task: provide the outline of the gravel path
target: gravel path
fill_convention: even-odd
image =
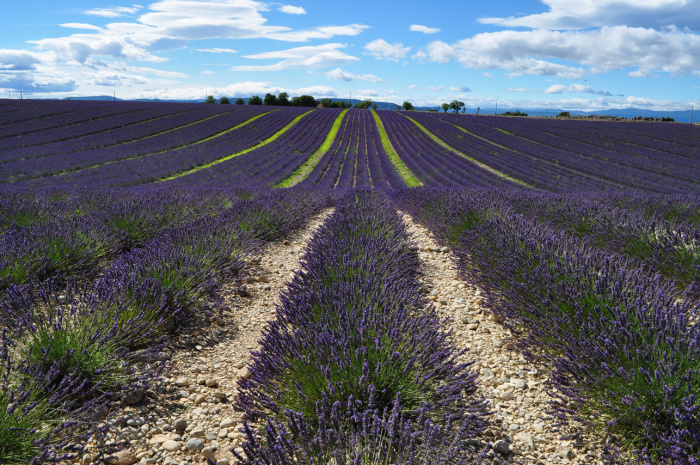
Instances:
[[[300,266],[300,257],[314,231],[331,213],[329,208],[312,220],[306,230],[293,235],[282,242],[268,244],[259,256],[249,262],[243,275],[243,290],[234,284],[223,289],[223,310],[190,332],[178,336],[177,345],[171,349],[169,366],[164,373],[166,377],[146,394],[145,398],[127,406],[122,400],[121,414],[124,420],[114,427],[111,436],[114,440],[130,440],[131,446],[110,460],[113,465],[149,464],[205,464],[207,458],[216,459],[219,464],[236,463],[230,450],[238,446],[241,436],[238,432],[242,415],[232,409],[232,402],[237,394],[236,385],[238,379],[249,376],[247,366],[251,360],[250,352],[257,349],[262,330],[275,315],[275,306],[279,301],[280,291]],[[90,457],[84,457],[83,464],[91,463]]]
[[[302,253],[315,230],[333,211],[328,209],[315,218],[306,229],[282,242],[269,244],[256,259],[250,261],[244,273],[244,290],[232,285],[224,290],[223,310],[189,333],[180,335],[170,354],[166,377],[143,396],[122,402],[122,420],[115,425],[110,436],[113,440],[130,440],[130,447],[110,460],[111,465],[150,464],[184,465],[206,463],[206,458],[214,459],[221,465],[236,463],[230,449],[239,447],[241,415],[230,406],[235,397],[237,380],[249,375],[250,352],[257,349],[261,332],[274,317],[281,290],[299,267]],[[475,369],[480,370],[478,395],[490,400],[495,413],[485,439],[491,442],[499,453],[491,453],[495,465],[505,458],[510,463],[542,465],[557,464],[599,464],[595,447],[574,450],[567,441],[560,441],[547,415],[546,372],[528,362],[518,353],[507,348],[508,332],[481,307],[482,301],[479,290],[460,280],[449,249],[439,247],[426,228],[414,223],[409,215],[402,215],[420,250],[424,287],[441,317],[448,318],[455,346],[471,349],[464,355],[465,360],[475,360]],[[81,462],[89,465],[92,459],[86,455]]]
[[[586,449],[573,449],[569,441],[560,441],[561,434],[553,433],[553,426],[547,415],[549,397],[545,390],[545,383],[548,378],[547,371],[527,361],[518,352],[508,349],[509,333],[489,312],[482,308],[481,292],[459,278],[453,255],[449,249],[440,247],[426,228],[412,221],[408,214],[402,215],[419,248],[424,285],[440,316],[451,319],[447,327],[452,329],[453,343],[460,348],[466,347],[470,349],[464,356],[465,360],[475,361],[474,369],[480,371],[478,395],[488,399],[496,412],[492,419],[494,427],[487,431],[487,439],[494,443],[495,449],[506,450],[506,442],[509,454],[498,454],[499,459],[508,457],[509,463],[548,464],[593,464],[599,462],[594,445]]]

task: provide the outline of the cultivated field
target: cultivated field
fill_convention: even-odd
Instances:
[[[700,127],[674,123],[585,121],[409,112],[261,106],[122,102],[0,100],[0,316],[3,326],[0,407],[0,463],[165,464],[366,464],[641,463],[679,465],[700,463],[700,147]]]

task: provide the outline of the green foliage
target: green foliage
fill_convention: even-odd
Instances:
[[[355,104],[354,108],[357,109],[368,109],[372,107],[373,103],[371,99],[366,99],[368,100],[365,100],[356,104]]]
[[[235,105],[241,105],[245,104],[245,103],[244,99],[240,98],[239,98],[235,101]]]
[[[256,95],[251,97],[248,102],[248,105],[262,105],[263,103],[263,101],[260,97]]]
[[[277,100],[277,105],[280,106],[289,106],[290,104],[289,100],[288,95],[286,92],[282,92],[278,95]]]
[[[562,111],[556,116],[559,117],[565,117],[567,118],[571,116],[570,112],[566,111]]]
[[[224,96],[219,99],[219,104],[229,104],[231,103],[229,99],[228,98]]]
[[[209,95],[211,96],[207,96],[205,101],[204,103],[210,104],[214,104],[216,103],[216,99],[213,96]]]
[[[450,105],[447,103],[443,103],[441,106],[441,108],[445,111],[443,112],[447,112],[450,108]]]
[[[507,111],[501,114],[504,116],[528,116],[528,114],[518,110],[514,112],[508,111]]]
[[[302,96],[293,97],[291,101],[292,106],[301,107],[316,107],[318,104],[313,96],[307,95],[300,95]]]
[[[465,107],[465,103],[457,100],[453,100],[449,105],[449,109],[456,111],[454,112],[459,112],[460,110],[461,109]]]
[[[345,101],[333,101],[333,100],[329,98],[325,98],[320,100],[321,104],[324,108],[339,108],[343,109],[350,108],[351,104]]]
[[[15,405],[8,392],[4,389],[0,394],[0,462],[4,465],[24,465],[32,463],[32,459],[40,454],[40,450],[36,443],[40,438],[40,429],[46,425],[47,416],[45,402],[35,403],[24,403],[20,406]]]
[[[404,110],[410,111],[414,111],[414,107],[412,103],[408,101],[404,101],[406,102],[403,102],[402,107]]]
[[[278,104],[277,97],[271,93],[267,93],[264,98],[264,105],[274,106]]]

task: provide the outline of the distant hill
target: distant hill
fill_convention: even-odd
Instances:
[[[635,116],[662,117],[670,117],[679,122],[688,122],[690,117],[690,110],[680,111],[659,111],[635,108],[629,108],[625,109],[612,109],[587,112],[583,111],[567,110],[572,115],[604,115],[631,118]],[[508,111],[512,111],[519,110],[525,112],[530,116],[553,117],[566,110],[559,109],[538,109],[516,108],[499,108],[498,114]],[[202,99],[194,100],[172,100],[150,99],[134,99],[131,101],[152,102],[171,102],[194,103],[203,103]],[[71,100],[98,100],[103,101],[114,100],[114,96],[90,96],[88,97],[71,97]],[[375,101],[379,110],[392,110],[397,109],[397,105],[390,102]],[[496,108],[481,108],[478,114],[493,115]],[[424,111],[435,110],[436,106],[415,107],[417,111]],[[700,109],[693,117],[694,122],[700,121]],[[477,112],[477,108],[467,108],[466,113],[473,114]],[[362,101],[361,99],[351,99],[353,105]],[[348,99],[338,99],[334,98],[333,101],[348,101]],[[248,98],[244,98],[244,102],[248,103]],[[237,99],[229,97],[233,102]],[[116,98],[117,101],[122,101],[123,99]]]

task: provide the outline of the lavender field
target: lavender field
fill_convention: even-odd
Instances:
[[[0,394],[0,463],[207,463],[258,465],[589,463],[700,464],[700,160],[700,127],[681,123],[616,122],[399,111],[170,103],[0,100],[0,296],[2,383]],[[244,306],[265,252],[303,233],[310,236],[275,305],[243,372],[229,372],[236,396],[212,397],[199,403],[230,406],[240,421],[217,437],[171,426],[123,435],[128,408],[149,409],[168,396],[179,399],[170,371],[188,333],[210,331],[228,311],[231,292]],[[461,284],[480,291],[483,313],[508,331],[508,352],[546,373],[547,417],[555,433],[583,452],[565,456],[527,453],[497,419],[500,408],[517,408],[527,397],[518,393],[504,403],[485,397],[484,365],[463,359],[472,342],[454,337],[461,322],[443,320],[424,283],[423,256],[405,218],[427,229],[452,260]],[[329,216],[313,231],[308,225],[322,214]]]

